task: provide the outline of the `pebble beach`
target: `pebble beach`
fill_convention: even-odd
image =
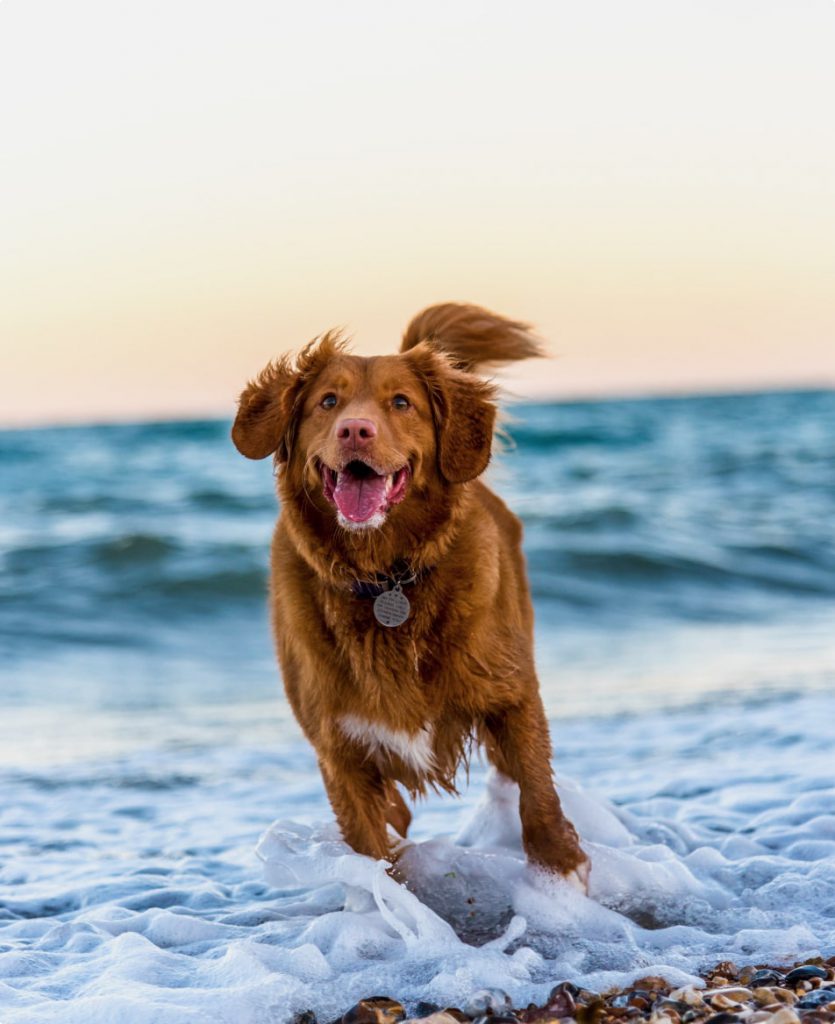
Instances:
[[[641,977],[628,987],[595,993],[566,981],[556,985],[542,1004],[514,1008],[508,995],[500,990],[476,991],[464,1009],[422,1004],[419,1016],[408,1017],[402,1004],[385,996],[363,999],[339,1018],[340,1024],[395,1024],[399,1021],[439,1024],[565,1024],[612,1024],[623,1021],[647,1021],[657,1024],[816,1024],[835,1020],[835,956],[826,961],[821,958],[787,967],[761,964],[739,967],[731,962],[720,962],[702,976],[702,985],[675,988],[658,976]],[[315,1015],[308,1013],[297,1016],[296,1024],[316,1024]]]

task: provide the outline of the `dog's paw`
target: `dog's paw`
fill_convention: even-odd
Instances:
[[[591,868],[591,860],[585,859],[574,869],[563,876],[568,883],[585,895],[589,894],[589,884]]]

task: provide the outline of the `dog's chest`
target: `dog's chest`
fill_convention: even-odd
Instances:
[[[395,755],[408,767],[418,775],[427,775],[432,773],[436,767],[433,745],[434,735],[432,727],[426,724],[414,732],[398,729],[352,714],[343,714],[337,722],[343,734],[365,748],[376,760],[388,755]]]

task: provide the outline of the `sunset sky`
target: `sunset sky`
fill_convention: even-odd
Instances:
[[[515,373],[512,387],[521,396],[635,394],[835,383],[835,1],[824,0],[551,0],[547,2],[298,3],[192,0],[156,2],[0,0],[0,424],[232,413],[239,389],[268,359],[335,325],[346,325],[361,353],[393,351],[406,320],[423,305],[450,299],[476,302],[537,324],[556,358]]]

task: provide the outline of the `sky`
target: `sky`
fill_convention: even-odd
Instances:
[[[472,301],[536,324],[554,358],[516,368],[508,385],[520,397],[562,397],[835,385],[835,2],[828,0],[592,0],[303,3],[191,0],[159,2],[0,0],[0,425],[231,414],[239,391],[267,360],[338,324],[347,328],[361,354],[394,351],[407,320],[424,305],[446,300]]]

